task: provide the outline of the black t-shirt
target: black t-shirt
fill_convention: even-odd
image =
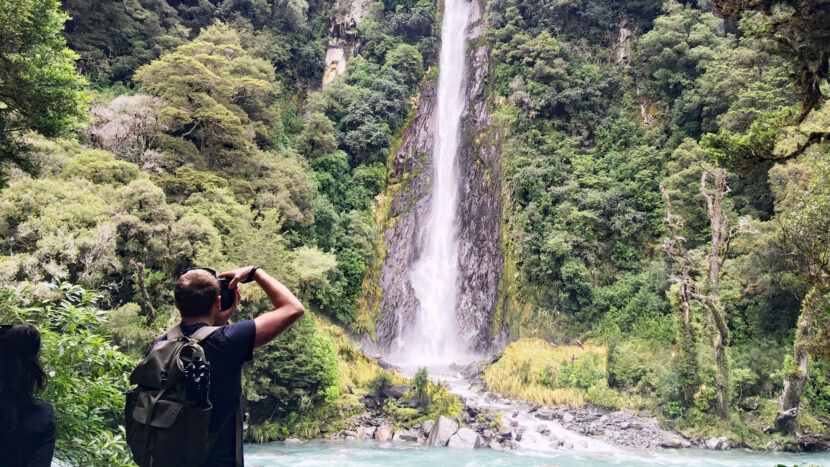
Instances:
[[[18,409],[18,419],[16,429],[9,434],[0,429],[0,467],[49,467],[52,460],[56,437],[56,424],[53,406],[39,399],[35,399],[32,404]]]
[[[210,364],[210,391],[209,398],[213,406],[210,425],[210,432],[216,432],[228,417],[234,417],[241,395],[241,366],[252,359],[256,330],[254,321],[248,320],[221,327],[200,343],[205,353],[206,359]],[[235,420],[229,420],[212,448],[206,466],[213,467],[235,466]],[[191,325],[182,324],[181,329],[184,336],[189,336],[202,327],[206,326],[205,322]],[[166,340],[166,334],[158,340]]]

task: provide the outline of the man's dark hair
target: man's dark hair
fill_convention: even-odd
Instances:
[[[196,269],[187,272],[180,277],[175,285],[174,294],[175,299],[182,317],[200,317],[210,315],[212,309],[220,292],[220,287],[218,279],[210,272],[206,270]]]

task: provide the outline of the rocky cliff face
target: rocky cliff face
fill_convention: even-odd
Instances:
[[[501,211],[501,171],[498,133],[493,129],[490,114],[491,106],[485,91],[489,68],[488,47],[479,44],[482,33],[483,0],[473,0],[468,33],[467,99],[463,116],[459,158],[459,172],[462,178],[459,212],[459,252],[460,282],[458,317],[462,338],[471,350],[484,353],[504,340],[505,332],[495,333],[492,328],[497,305],[503,262],[500,239]],[[384,244],[387,254],[381,270],[379,284],[384,292],[377,323],[377,351],[390,350],[404,329],[414,322],[418,307],[409,278],[410,265],[419,257],[421,245],[421,227],[427,218],[436,106],[433,80],[422,89],[416,113],[403,135],[402,142],[393,162],[390,192],[391,198],[384,237]]]
[[[459,301],[459,328],[465,341],[469,344],[472,350],[482,353],[491,351],[493,346],[506,346],[507,329],[492,330],[492,326],[499,296],[499,285],[502,277],[504,262],[501,246],[500,233],[502,210],[499,132],[493,127],[490,111],[492,107],[490,96],[485,93],[486,83],[489,73],[489,49],[480,39],[483,32],[483,1],[472,1],[469,35],[467,107],[462,120],[462,138],[459,155],[460,173],[463,181],[460,196],[459,219],[460,225],[459,258],[461,275]]]

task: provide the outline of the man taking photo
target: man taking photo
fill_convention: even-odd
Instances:
[[[304,306],[284,285],[256,266],[249,266],[218,274],[208,269],[191,269],[179,278],[174,289],[175,304],[181,315],[181,324],[171,330],[154,343],[154,352],[164,340],[180,341],[184,338],[194,339],[204,351],[204,358],[209,364],[209,401],[212,408],[209,425],[210,442],[205,466],[210,467],[242,466],[242,426],[240,406],[241,392],[241,366],[253,358],[253,349],[267,344],[295,323],[304,313]],[[254,319],[227,324],[236,309],[240,296],[238,284],[255,281],[267,295],[275,309]],[[228,309],[221,309],[220,280],[228,281],[226,289],[233,293],[233,303]],[[149,465],[166,465],[151,458]],[[152,418],[154,410],[158,414],[157,409],[151,409],[148,417]],[[154,440],[144,444],[153,444],[158,442]],[[210,326],[220,326],[212,330]]]

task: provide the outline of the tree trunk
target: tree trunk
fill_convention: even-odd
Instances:
[[[144,265],[140,262],[130,261],[136,270],[137,284],[145,303],[147,310],[147,326],[152,325],[156,318],[157,313],[152,303],[152,300],[146,287],[144,275]]]
[[[716,333],[713,339],[713,344],[717,368],[716,381],[716,389],[718,394],[717,413],[723,419],[728,419],[729,395],[729,369],[726,348],[729,344],[729,331],[719,303],[719,280],[723,263],[725,259],[729,236],[728,225],[728,219],[723,209],[723,198],[730,191],[726,181],[726,173],[724,169],[711,169],[703,164],[699,164],[703,172],[701,177],[700,190],[706,200],[711,229],[711,240],[708,260],[707,293],[707,307],[711,313],[716,329]],[[706,188],[706,179],[710,176],[714,179],[715,187],[713,195],[709,194]]]
[[[688,285],[684,283],[680,288],[680,295],[683,312],[683,319],[681,323],[681,335],[679,341],[681,346],[678,353],[678,360],[677,369],[680,380],[680,387],[681,397],[685,403],[689,406],[694,403],[694,398],[698,388],[697,346],[694,330],[691,319],[691,306]]]
[[[718,395],[717,412],[721,419],[728,419],[729,395],[729,368],[726,353],[726,347],[727,343],[721,333],[717,332],[714,337],[714,345],[717,368],[716,381],[716,387]]]
[[[793,352],[794,361],[797,366],[797,370],[789,374],[784,378],[782,395],[779,400],[779,412],[775,422],[775,430],[793,435],[798,428],[797,418],[799,404],[805,386],[810,379],[808,370],[809,356],[806,344],[812,333],[813,314],[815,310],[821,310],[821,292],[814,287],[802,301],[802,312],[798,322]]]

